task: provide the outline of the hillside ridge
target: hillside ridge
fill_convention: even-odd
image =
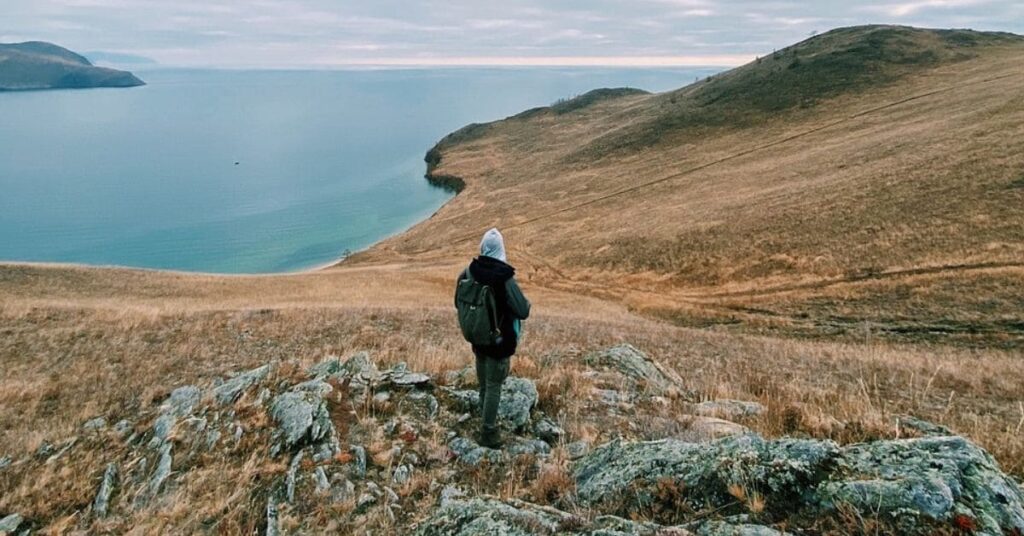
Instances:
[[[31,41],[22,43],[6,44],[0,43],[0,91],[105,87],[133,87],[146,84],[130,72],[95,66],[83,56],[67,49],[51,43],[39,41]]]

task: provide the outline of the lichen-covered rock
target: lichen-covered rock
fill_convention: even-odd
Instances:
[[[195,406],[200,402],[202,394],[201,390],[197,386],[191,385],[187,385],[175,389],[168,398],[161,406],[161,413],[173,415],[177,417],[183,417],[190,414]]]
[[[767,441],[753,434],[726,438],[706,445],[671,439],[637,443],[611,442],[598,448],[576,463],[574,471],[579,499],[585,504],[610,508],[612,512],[626,514],[645,510],[654,500],[660,480],[670,479],[680,484],[680,499],[696,511],[706,507],[721,507],[735,500],[728,490],[732,484],[762,494],[770,504],[779,505],[793,501],[822,479],[838,455],[838,448],[833,442],[791,439]]]
[[[501,451],[484,447],[481,446],[471,439],[463,437],[455,437],[448,443],[448,447],[453,456],[461,462],[473,466],[479,465],[482,461],[497,462],[501,461],[502,457]]]
[[[659,495],[666,480],[675,484],[673,502],[685,504],[695,511],[724,508],[735,500],[729,487],[760,495],[776,519],[787,520],[787,525],[798,529],[800,520],[838,519],[851,513],[874,520],[889,531],[912,535],[954,532],[968,526],[973,534],[998,535],[1024,533],[1024,495],[1019,484],[1002,472],[988,453],[960,436],[941,436],[863,443],[840,448],[830,441],[786,439],[766,440],[751,434],[727,438],[704,445],[675,440],[634,443],[611,442],[598,448],[575,464],[574,472],[579,500],[586,505],[622,514],[638,513],[665,496]],[[777,531],[746,520],[725,519],[684,526],[697,534],[778,535]],[[667,523],[682,522],[686,519],[658,519]]]
[[[169,476],[171,472],[172,462],[172,447],[171,443],[164,443],[161,447],[159,455],[157,467],[149,483],[150,495],[156,495],[161,491],[163,484]]]
[[[577,441],[567,444],[564,450],[566,450],[566,454],[570,460],[578,460],[584,457],[590,450],[590,443],[586,441]]]
[[[546,535],[560,533],[569,533],[582,525],[585,521],[573,515],[556,509],[512,499],[504,501],[493,497],[485,496],[466,501],[454,499],[447,500],[426,520],[421,524],[415,533],[420,536],[474,536],[482,534],[516,536]]]
[[[669,393],[672,389],[682,389],[682,381],[676,373],[661,365],[633,346],[628,344],[623,344],[590,354],[586,358],[586,362],[593,366],[603,366],[613,369],[630,378],[644,382],[651,390],[659,394]]]
[[[545,417],[536,421],[533,425],[533,433],[542,440],[552,444],[560,440],[565,434],[564,430],[553,421],[550,419]]]
[[[729,420],[735,420],[757,416],[763,414],[766,410],[764,406],[758,402],[727,399],[721,399],[702,402],[694,406],[694,413],[699,416],[714,417]]]
[[[93,418],[87,421],[82,425],[82,429],[87,432],[94,431],[98,431],[103,429],[107,427],[107,422],[105,418],[101,416]]]
[[[0,519],[0,534],[7,534],[12,533],[17,530],[22,523],[23,519],[21,515],[15,513],[6,516]]]
[[[431,379],[429,375],[410,371],[405,362],[400,362],[393,366],[392,369],[384,373],[383,380],[389,382],[398,387],[425,387],[431,384]]]
[[[422,421],[428,421],[433,419],[437,416],[439,409],[439,404],[436,398],[430,393],[421,391],[413,391],[404,396],[400,396],[397,403],[402,412]]]
[[[331,355],[325,358],[320,362],[310,367],[307,372],[311,378],[322,380],[330,376],[338,374],[342,369],[342,363],[339,357]]]
[[[279,433],[282,437],[286,446],[293,447],[307,441],[315,442],[325,438],[332,432],[333,428],[326,405],[321,396],[322,389],[305,389],[282,393],[274,398],[271,404],[270,411],[271,416],[277,424]]]
[[[661,526],[654,523],[628,520],[617,516],[605,515],[596,517],[586,533],[591,536],[686,536],[690,533],[683,530],[675,530],[667,531]]]
[[[883,441],[853,445],[842,450],[842,471],[818,490],[817,494],[824,508],[852,507],[886,516],[908,533],[913,533],[921,516],[935,522],[950,522],[957,518],[977,527],[976,534],[1005,534],[1024,533],[1024,494],[1014,480],[1001,472],[993,458],[981,448],[959,436],[939,436],[903,440]],[[921,533],[930,532],[922,528]]]
[[[907,431],[912,433],[908,435],[936,436],[951,436],[955,435],[950,429],[944,426],[911,416],[907,415],[902,415],[897,418],[897,426],[901,432]]]
[[[232,403],[240,397],[243,392],[256,383],[263,380],[270,372],[270,365],[268,364],[236,375],[215,388],[213,392],[218,403],[224,405]]]
[[[108,513],[109,502],[115,487],[118,475],[117,465],[114,463],[109,463],[106,468],[98,491],[93,503],[93,516],[100,518],[105,517]]]

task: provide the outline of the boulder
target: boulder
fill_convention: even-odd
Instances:
[[[676,373],[658,363],[636,348],[628,344],[622,344],[604,350],[592,353],[585,358],[586,362],[593,366],[601,366],[610,368],[632,379],[641,381],[647,386],[649,390],[657,394],[663,394],[682,389],[682,381]]]
[[[323,389],[306,389],[289,391],[276,396],[271,403],[270,412],[271,416],[277,424],[277,432],[283,439],[285,446],[294,447],[305,442],[317,442],[328,437],[333,431],[333,425],[325,402],[322,398]],[[323,383],[329,392],[330,385]]]
[[[415,534],[422,536],[474,536],[482,534],[516,536],[546,535],[560,533],[568,533],[583,524],[584,520],[571,514],[552,508],[512,499],[502,500],[488,495],[470,500],[449,499],[420,524]]]
[[[730,420],[736,420],[758,416],[764,413],[766,409],[763,405],[757,402],[727,399],[706,401],[695,405],[694,409],[694,413],[699,416],[712,417]]]
[[[243,392],[253,385],[267,377],[270,371],[270,365],[268,364],[246,372],[240,373],[214,388],[213,392],[217,402],[223,405],[232,403],[240,397]]]
[[[536,421],[533,425],[533,434],[542,440],[552,444],[557,443],[565,434],[564,430],[553,421],[550,419],[545,417]]]
[[[492,463],[501,461],[502,457],[501,451],[488,448],[481,446],[471,439],[463,437],[456,437],[448,442],[448,447],[453,456],[461,462],[475,467],[485,460]]]
[[[840,447],[829,441],[794,439],[765,440],[751,433],[715,441],[704,445],[672,439],[637,443],[612,442],[601,446],[577,462],[573,469],[578,497],[582,504],[624,515],[646,512],[659,497],[659,488],[667,480],[677,483],[674,500],[687,505],[694,511],[728,508],[735,501],[729,487],[759,494],[769,507],[768,519],[786,520],[790,528],[800,528],[799,523],[840,518],[851,513],[878,521],[886,531],[910,535],[954,532],[967,525],[974,534],[997,535],[1024,533],[1024,493],[1018,483],[1000,471],[990,454],[960,436],[939,436],[873,442]],[[776,530],[743,520],[728,520],[725,525],[708,522],[684,527],[698,534],[778,534]],[[666,518],[655,520],[671,524],[687,520]]]
[[[687,416],[682,419],[682,423],[685,428],[677,434],[676,438],[691,442],[705,443],[726,437],[748,434],[752,431],[746,427],[733,422],[711,417],[697,416]]]
[[[809,487],[813,487],[836,462],[840,448],[830,441],[787,439],[768,441],[754,435],[742,435],[702,444],[671,439],[633,443],[614,441],[597,448],[575,464],[573,471],[579,499],[582,503],[625,515],[642,512],[652,505],[659,493],[659,486],[665,478],[680,483],[678,499],[695,511],[722,507],[735,501],[728,488],[735,485],[760,493],[769,504],[782,506],[799,498]],[[661,521],[674,522],[679,520],[667,519]]]
[[[384,373],[383,379],[398,387],[415,388],[428,387],[431,383],[431,379],[429,375],[410,371],[405,361],[395,364],[392,369]]]

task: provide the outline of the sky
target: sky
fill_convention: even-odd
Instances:
[[[0,0],[0,42],[47,40],[80,52],[99,51],[142,55],[169,66],[256,68],[327,68],[374,65],[494,65],[733,66],[831,28],[870,23],[1024,32],[1024,0],[884,0],[861,2],[847,0],[797,1],[700,0],[421,0]]]

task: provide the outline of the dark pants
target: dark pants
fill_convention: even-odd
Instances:
[[[502,385],[510,370],[510,357],[494,358],[476,352],[476,369],[480,394],[480,403],[484,430],[496,430],[498,410]]]

